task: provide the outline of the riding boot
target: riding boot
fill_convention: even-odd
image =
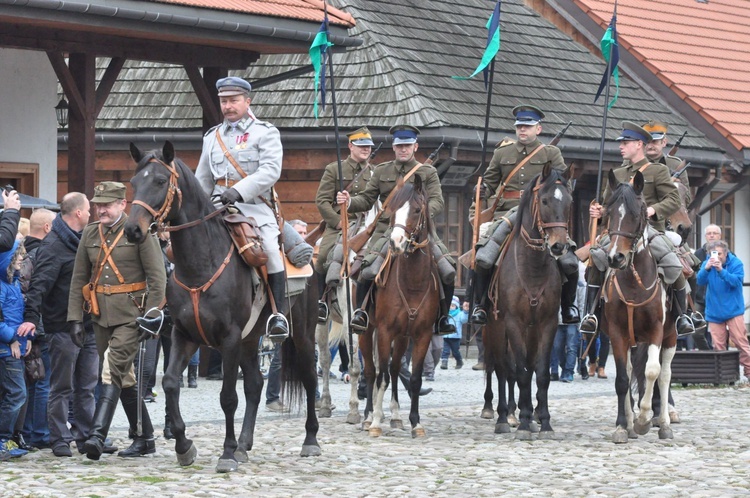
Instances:
[[[578,310],[575,304],[578,282],[576,276],[568,274],[566,282],[562,284],[561,299],[561,307],[562,323],[567,324],[578,324],[580,321]]]
[[[119,457],[135,457],[155,453],[155,445],[153,433],[153,428],[147,408],[142,398],[139,398],[136,386],[121,389],[120,400],[131,428],[137,428],[138,420],[138,403],[142,404],[142,429],[141,434],[137,434],[133,442],[130,447],[118,453]]]
[[[472,322],[477,325],[485,325],[487,321],[486,305],[490,279],[491,275],[491,270],[484,270],[477,267],[475,272],[474,293],[474,307],[472,313]]]
[[[411,374],[406,366],[403,363],[398,375],[406,391],[411,399],[410,384]],[[425,388],[420,388],[419,396],[423,396],[429,394],[434,389],[430,388]]]
[[[318,323],[326,323],[329,315],[329,311],[327,303],[324,301],[323,296],[325,292],[326,288],[326,275],[322,273],[317,273],[316,271],[317,275],[317,280],[319,296],[318,307]]]
[[[683,311],[687,309],[687,285],[681,289],[673,289],[675,308],[673,310],[676,316],[676,321],[675,325],[678,337],[686,336],[695,333],[695,327],[690,317]]]
[[[103,452],[105,446],[105,442],[117,405],[120,394],[120,388],[111,384],[101,384],[100,397],[95,412],[90,433],[88,439],[84,444],[84,450],[88,458],[92,460],[98,460]]]
[[[437,327],[439,335],[448,335],[456,332],[456,327],[449,318],[449,312],[454,290],[454,284],[443,284],[444,296],[440,303],[440,316]]]
[[[373,281],[367,280],[360,280],[357,285],[356,298],[356,308],[354,311],[350,324],[352,331],[356,334],[360,334],[367,330],[369,323],[369,317],[366,311],[362,307],[366,296],[372,285]]]
[[[580,326],[580,332],[587,334],[595,334],[597,330],[599,322],[599,317],[600,309],[598,295],[600,287],[599,285],[593,285],[589,284],[587,288],[586,305],[587,314],[584,316]]]
[[[272,314],[267,323],[267,328],[266,335],[274,342],[283,342],[289,335],[289,327],[288,322],[285,316],[288,311],[288,302],[285,290],[285,276],[284,272],[276,272],[278,273],[268,274],[268,283],[276,305],[277,313]]]
[[[197,388],[198,386],[197,381],[198,365],[188,365],[188,388]]]

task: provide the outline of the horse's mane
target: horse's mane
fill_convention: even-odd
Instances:
[[[636,194],[635,191],[630,183],[626,182],[619,184],[612,193],[605,206],[607,213],[614,204],[622,200],[628,213],[637,213],[645,219],[646,215],[646,205],[641,196]]]
[[[533,195],[533,191],[543,174],[540,173],[534,177],[530,183],[524,188],[518,208],[516,222],[513,228],[514,233],[519,232],[523,222],[523,215],[526,210],[529,210]],[[555,185],[559,181],[567,185],[567,181],[563,176],[563,172],[553,168],[550,168],[550,173],[544,180],[540,189],[540,193],[544,193]]]

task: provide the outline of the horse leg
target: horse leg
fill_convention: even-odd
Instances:
[[[492,380],[493,374],[493,370],[487,367],[489,366],[486,349],[485,351],[485,374],[486,382],[484,396],[484,405],[480,415],[481,418],[490,420],[494,418],[494,413],[492,404],[493,400]]]
[[[634,429],[637,434],[642,435],[647,434],[651,427],[651,413],[653,392],[655,383],[660,374],[660,366],[659,362],[660,352],[660,346],[653,344],[649,344],[648,349],[648,358],[645,367],[645,378],[646,384],[643,399],[641,400],[639,413],[634,423]],[[666,403],[661,403],[666,409]]]
[[[167,409],[170,415],[172,430],[175,440],[175,447],[178,463],[183,466],[192,465],[197,457],[197,450],[192,440],[185,438],[185,425],[179,406],[179,380],[190,359],[197,349],[199,345],[186,341],[180,332],[175,327],[172,334],[172,343],[168,368],[164,375],[162,386],[165,393]]]
[[[375,382],[376,374],[374,352],[374,330],[371,324],[370,328],[358,337],[358,341],[364,364],[364,373],[366,381],[366,398],[364,414],[365,419],[362,425],[362,430],[368,430],[372,422],[373,402],[373,387]]]
[[[257,348],[248,347],[249,345],[246,341],[243,345],[245,348],[240,359],[240,364],[243,374],[243,386],[246,403],[245,413],[238,443],[238,447],[234,454],[236,459],[240,463],[244,463],[248,461],[248,457],[247,452],[251,450],[254,442],[253,438],[256,420],[263,387],[263,378],[258,366],[258,353]],[[259,343],[255,340],[254,344]]]
[[[610,338],[616,366],[615,388],[618,399],[618,412],[616,422],[616,429],[613,435],[613,442],[617,444],[627,443],[630,437],[637,437],[633,431],[633,413],[630,396],[631,360],[630,355],[631,355],[629,346],[619,334],[614,333],[610,333]]]
[[[412,376],[410,385],[411,401],[411,405],[409,418],[412,428],[412,438],[425,437],[426,433],[423,427],[420,423],[419,408],[420,392],[422,385],[422,376],[425,358],[430,346],[433,333],[432,322],[421,324],[420,330],[415,337],[415,344],[413,354]],[[415,330],[417,324],[415,323]]]
[[[498,383],[498,402],[497,409],[498,417],[494,431],[497,434],[511,433],[511,424],[509,424],[507,395],[506,390],[506,385],[508,385],[507,375],[502,366],[498,364],[494,366],[494,369]],[[488,381],[491,381],[491,377],[488,377]]]
[[[378,328],[377,350],[378,352],[378,368],[376,373],[374,385],[372,389],[373,407],[372,421],[368,430],[370,436],[374,437],[378,437],[382,435],[382,429],[381,425],[384,418],[383,405],[384,395],[389,383],[390,353],[392,337],[383,330]],[[400,363],[397,367],[400,367]]]
[[[325,324],[317,324],[315,330],[315,340],[318,346],[320,367],[323,374],[319,382],[322,382],[319,415],[322,418],[330,418],[332,414],[331,405],[331,399],[329,387],[329,374],[331,363],[331,355],[329,347],[329,324],[336,325],[330,318]]]
[[[548,392],[550,381],[550,349],[554,338],[548,333],[543,338],[543,343],[538,345],[536,366],[535,370],[537,385],[537,406],[534,414],[538,416],[540,426],[539,439],[553,439],[554,432],[550,422],[550,417],[548,402]],[[550,332],[554,334],[555,328]]]
[[[390,365],[390,376],[393,380],[391,388],[392,396],[390,406],[391,416],[390,427],[396,429],[403,429],[404,427],[400,411],[400,404],[398,398],[398,380],[402,369],[409,369],[405,361],[404,355],[409,343],[408,339],[399,339],[395,340]],[[405,388],[408,394],[411,385],[407,385]],[[410,384],[414,378],[414,371],[410,379]]]
[[[675,353],[676,347],[662,348],[661,355],[661,370],[659,376],[659,387],[662,393],[669,392],[669,387],[671,383],[671,363]],[[673,433],[670,426],[671,422],[671,415],[669,412],[670,406],[667,400],[663,398],[662,402],[658,434],[660,439],[673,439]]]
[[[519,389],[519,393],[518,404],[520,416],[520,422],[516,432],[516,439],[521,440],[531,440],[533,407],[531,392],[531,384],[533,372],[530,368],[526,367],[526,358],[520,354],[516,354],[516,379]],[[514,351],[519,351],[519,348],[514,348]]]
[[[344,325],[344,335],[346,346],[351,352],[349,365],[350,383],[350,391],[349,410],[346,421],[349,424],[359,424],[362,418],[359,412],[359,401],[357,393],[360,377],[362,373],[361,365],[359,355],[358,341],[352,341],[350,349],[350,341],[348,331],[348,326]]]
[[[240,341],[241,331],[239,327],[232,325],[226,341],[222,344],[223,381],[220,396],[221,406],[225,416],[225,430],[224,449],[216,467],[216,472],[223,473],[237,470],[238,463],[234,455],[237,448],[237,442],[235,433],[234,422],[235,413],[238,405],[238,399],[236,385],[239,359],[242,353],[242,346]]]

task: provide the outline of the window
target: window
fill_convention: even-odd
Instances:
[[[722,238],[726,241],[729,246],[730,250],[734,251],[733,241],[734,231],[734,196],[730,196],[715,207],[711,209],[711,223],[720,227],[722,231]],[[711,192],[711,197],[712,201],[722,195],[724,192]]]
[[[467,222],[468,213],[463,193],[461,192],[444,192],[444,199],[445,207],[443,213],[436,218],[436,229],[439,237],[449,250],[452,257],[457,261],[459,256],[464,252],[465,243],[463,239],[464,234],[464,230],[470,228],[465,226]],[[464,278],[466,274],[466,270],[459,262],[457,270],[456,286],[465,286]]]

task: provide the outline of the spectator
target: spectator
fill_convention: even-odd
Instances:
[[[456,361],[455,369],[460,369],[463,365],[463,360],[460,351],[460,343],[462,335],[463,325],[468,322],[468,317],[469,305],[468,301],[463,303],[463,310],[459,306],[459,299],[455,296],[453,296],[449,313],[449,318],[456,327],[456,332],[442,337],[444,341],[441,358],[441,369],[447,369],[450,354],[452,353]]]
[[[24,239],[29,235],[30,231],[30,219],[23,217],[19,220],[17,236],[20,240]]]
[[[705,315],[705,302],[706,286],[697,283],[697,274],[703,262],[707,259],[708,255],[706,248],[709,242],[721,240],[722,236],[722,230],[718,225],[710,224],[704,229],[705,244],[696,250],[694,254],[701,263],[696,270],[696,289],[692,294],[694,299],[695,311],[699,312]],[[703,330],[693,335],[692,338],[696,347],[701,350],[710,350],[712,347],[708,330]]]
[[[441,356],[443,348],[443,335],[433,334],[425,357],[423,375],[427,381],[435,381],[435,368]],[[449,335],[460,334],[460,330]],[[450,321],[450,316],[448,316],[448,317]]]
[[[11,191],[2,190],[2,196],[4,208],[0,216],[0,253],[4,253],[12,248],[17,237],[20,217],[19,209],[21,207],[19,195],[15,190]]]
[[[743,316],[745,311],[743,292],[744,268],[743,263],[729,251],[727,243],[721,240],[716,240],[708,243],[707,248],[709,256],[701,266],[697,278],[699,285],[706,285],[705,304],[705,315],[715,350],[726,350],[728,346],[727,339],[731,339],[739,351],[740,362],[744,370],[745,382],[750,375],[750,346],[747,339]]]
[[[565,324],[560,312],[558,326],[554,340],[550,362],[551,376],[551,381],[560,380],[561,382],[568,383],[573,381],[577,358],[581,342],[578,324]],[[582,309],[585,305],[585,293],[586,283],[584,278],[585,272],[585,265],[579,261],[579,277],[577,290],[575,304],[578,309]],[[560,364],[562,367],[562,374],[560,374],[559,369]]]

